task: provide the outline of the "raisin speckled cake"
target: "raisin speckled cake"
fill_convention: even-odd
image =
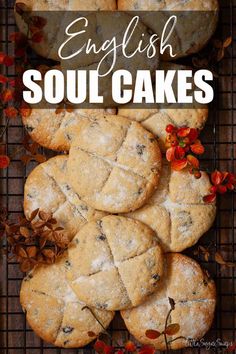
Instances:
[[[146,224],[154,230],[164,251],[180,252],[189,247],[193,246],[205,232],[207,232],[214,222],[216,212],[216,208],[215,204],[207,204],[203,202],[203,197],[208,194],[211,184],[208,175],[202,171],[202,177],[197,179],[186,170],[179,172],[171,171],[169,165],[164,165],[162,170],[159,184],[156,191],[143,207],[131,213],[127,214],[127,216],[141,221]]]
[[[167,61],[186,56],[200,51],[207,43],[215,31],[218,19],[218,13],[219,7],[218,0],[160,0],[156,1],[142,0],[118,0],[118,10],[123,11],[143,11],[140,15],[141,21],[149,28],[161,38],[163,29],[170,16],[174,15],[179,11],[182,20],[178,22],[178,13],[177,16],[177,24],[167,43],[172,45],[174,58],[170,55],[169,51],[165,51],[161,58]]]
[[[87,223],[74,238],[68,251],[70,267],[67,274],[69,283],[78,297],[89,306],[109,310],[116,310],[129,308],[137,305],[144,301],[146,297],[158,289],[159,281],[162,275],[163,261],[162,251],[158,243],[154,233],[150,228],[138,221],[122,217],[109,215],[103,218],[100,221]]]
[[[195,102],[189,106],[182,105],[178,105],[175,107],[172,105],[157,106],[156,108],[151,108],[133,109],[132,107],[124,106],[118,108],[118,114],[138,122],[142,124],[142,126],[156,136],[160,147],[163,152],[166,150],[165,143],[167,134],[165,129],[167,125],[171,124],[177,127],[181,127],[185,126],[201,130],[203,129],[208,117],[208,109],[207,105],[200,105]],[[165,71],[174,70],[177,72],[181,70],[194,70],[190,67],[172,63],[165,62],[160,64],[160,69]],[[177,73],[172,83],[172,88],[175,95],[177,98],[178,88]],[[193,78],[188,80],[192,85],[191,93],[196,89]],[[190,95],[190,90],[188,92]]]
[[[165,323],[170,307],[169,298],[173,299],[175,303],[175,308],[171,313],[167,325],[172,324],[179,324],[180,328],[176,334],[167,336],[170,349],[180,349],[191,345],[191,340],[200,340],[210,328],[214,317],[214,313],[216,302],[216,295],[215,284],[194,260],[178,253],[171,253],[166,256],[164,271],[161,288],[144,303],[139,306],[129,310],[122,311],[121,314],[130,333],[140,342],[147,345],[152,345],[158,350],[166,350],[166,343],[163,335],[154,340],[148,338],[145,334],[147,330],[155,330],[161,333],[165,328]]]
[[[90,342],[100,334],[104,330],[89,309],[85,308],[85,304],[78,300],[75,294],[70,287],[66,279],[66,272],[68,267],[67,252],[54,264],[38,266],[25,277],[22,283],[20,294],[20,300],[22,307],[26,314],[27,321],[36,334],[46,341],[60,347],[71,348],[84,346]],[[95,309],[92,309],[93,312],[105,328],[109,325],[114,316],[113,312]],[[89,336],[89,331],[94,332],[94,337]]]
[[[46,109],[44,108],[33,108],[30,115],[22,118],[23,123],[28,133],[35,142],[46,148],[58,151],[69,151],[72,140],[76,135],[77,129],[84,120],[102,114],[115,114],[115,110],[111,109],[110,110],[96,109],[72,109],[68,111],[65,109],[60,110],[51,108]]]
[[[36,52],[43,57],[49,58],[57,61],[59,60],[58,51],[58,46],[63,43],[64,33],[60,33],[64,29],[62,25],[63,21],[72,13],[77,11],[111,11],[116,10],[116,0],[42,0],[37,1],[31,0],[16,0],[16,4],[24,4],[27,9],[26,13],[30,15],[31,11],[36,15],[44,18],[46,23],[45,27],[43,29],[44,35],[43,40],[39,43],[35,43],[32,41],[28,42]],[[21,32],[27,34],[28,28],[21,13],[15,12],[16,22]],[[90,15],[91,24],[95,22],[96,13],[94,12],[94,15]],[[49,13],[54,10],[54,15]],[[91,61],[95,58],[90,57]],[[85,60],[85,56],[83,56],[83,61]]]
[[[63,227],[71,239],[86,222],[99,219],[105,215],[105,213],[96,210],[89,206],[79,198],[79,196],[73,191],[66,178],[66,171],[68,159],[68,156],[63,155],[54,157],[39,165],[31,172],[26,181],[24,191],[24,209],[25,215],[29,218],[32,212],[37,209],[52,213],[58,222],[58,226]]]
[[[114,117],[110,115],[92,119],[83,123],[78,131],[77,136],[73,141],[70,151],[69,156],[67,172],[69,181],[75,192],[79,194],[81,199],[96,209],[114,213],[132,211],[142,206],[145,202],[153,193],[158,183],[161,166],[161,153],[157,142],[154,136],[143,128],[139,123],[133,122],[126,118],[118,116]]]

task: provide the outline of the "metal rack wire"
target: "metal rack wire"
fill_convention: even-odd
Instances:
[[[225,57],[218,65],[218,78],[215,84],[215,101],[211,108],[209,120],[201,138],[207,147],[207,152],[202,163],[211,170],[216,167],[220,169],[234,171],[236,154],[236,42],[227,51]],[[58,349],[45,343],[38,338],[28,326],[19,303],[19,292],[22,276],[15,261],[7,261],[4,256],[1,260],[0,313],[0,354],[64,354],[87,353],[93,352],[92,345],[80,350]],[[236,299],[236,270],[232,268],[223,268],[214,262],[207,262],[201,261],[202,266],[208,269],[216,281],[218,296],[218,302],[214,324],[212,328],[205,338],[206,342],[215,341],[219,338],[222,342],[236,342],[236,313],[235,309]],[[224,257],[236,262],[236,243],[234,236],[236,228],[235,207],[235,194],[231,194],[219,200],[217,219],[214,226],[200,241],[202,245],[207,245],[211,242],[214,248],[223,250]],[[26,176],[33,166],[31,163],[26,169],[16,155],[8,170],[0,170],[0,205],[6,206],[9,214],[14,218],[22,213],[23,188]],[[0,0],[0,31],[2,38],[0,36],[0,50],[12,54],[13,49],[8,40],[9,34],[15,30],[15,25],[13,11],[13,0]],[[234,20],[236,13],[236,0],[221,0],[221,10],[218,38],[225,38],[229,36],[236,39],[236,24]],[[7,148],[7,153],[11,154],[20,146],[24,133],[20,120],[13,120],[5,131],[4,138]],[[113,337],[127,339],[128,334],[121,319],[117,317],[110,327]],[[203,353],[208,352],[206,348],[189,348],[175,353]],[[0,120],[0,129],[3,129],[7,120],[2,116]],[[14,76],[14,72],[7,68],[5,74]],[[217,353],[220,349],[215,349],[213,344],[210,348]],[[193,254],[188,250],[187,254]]]

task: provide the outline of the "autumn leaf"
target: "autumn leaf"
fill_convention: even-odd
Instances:
[[[15,6],[15,8],[16,12],[20,15],[22,15],[26,12],[30,10],[28,6],[25,3],[21,2],[17,2]]]
[[[222,179],[222,173],[220,171],[216,170],[211,174],[211,180],[214,186],[215,185],[219,185],[221,183]]]
[[[19,219],[19,222],[15,224],[10,223],[8,220],[4,221],[4,233],[7,237],[8,243],[8,253],[14,256],[20,264],[20,269],[25,272],[28,271],[38,264],[52,264],[62,254],[69,244],[69,238],[65,231],[61,228],[54,228],[51,224],[49,229],[48,224],[52,220],[54,224],[55,218],[51,218],[47,221],[42,221],[41,227],[34,228],[39,219],[38,215],[39,213],[39,209],[37,209],[33,211],[29,220],[23,217]],[[52,213],[43,213],[49,217],[50,217]]]
[[[181,127],[183,128],[179,128],[177,132],[177,136],[183,138],[183,137],[187,137],[190,132],[190,128],[188,127]]]
[[[197,155],[202,155],[205,151],[205,149],[203,145],[199,143],[194,143],[196,144],[192,144],[190,147],[191,151]]]
[[[168,325],[166,329],[165,328],[164,333],[171,336],[176,334],[178,333],[180,329],[180,325],[176,323]]]
[[[170,162],[175,160],[175,147],[169,147],[171,148],[167,149],[166,153],[166,157],[167,161],[168,161]]]
[[[20,227],[20,231],[19,229],[21,235],[25,237],[26,238],[28,238],[30,235],[29,229],[26,227],[22,227],[24,226]]]
[[[187,166],[188,162],[186,158],[185,158],[181,160],[175,160],[171,162],[171,166],[172,170],[176,171],[180,171],[184,169]]]
[[[161,334],[161,333],[155,330],[149,329],[150,330],[146,330],[145,334],[147,338],[155,340],[153,339],[155,339],[159,338]]]
[[[230,262],[225,261],[221,253],[219,251],[215,253],[215,260],[218,264],[223,265],[230,268],[232,267],[232,268],[236,266],[236,263]]]
[[[216,200],[216,194],[210,194],[208,195],[203,197],[203,201],[208,204],[214,203]]]
[[[224,49],[225,48],[229,47],[232,43],[232,37],[228,37],[228,39],[227,37],[223,44]]]
[[[188,156],[187,154],[187,159],[188,163],[196,169],[199,169],[200,163],[199,165],[199,160],[194,156],[190,154]]]
[[[36,257],[38,250],[36,246],[31,246],[27,248],[27,253],[29,258],[33,258]]]

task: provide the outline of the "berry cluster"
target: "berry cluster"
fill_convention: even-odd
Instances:
[[[185,127],[178,128],[170,124],[166,128],[167,135],[166,140],[166,146],[167,150],[166,153],[166,157],[167,161],[171,162],[171,168],[176,171],[180,171],[187,167],[188,167],[190,173],[194,175],[196,179],[201,177],[201,173],[199,169],[200,164],[198,158],[194,155],[202,155],[205,151],[204,147],[199,139],[199,131],[193,128]]]

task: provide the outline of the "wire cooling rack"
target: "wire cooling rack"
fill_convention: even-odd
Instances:
[[[207,151],[201,163],[210,170],[217,168],[234,172],[235,164],[236,150],[235,146],[236,142],[236,44],[234,40],[233,45],[227,49],[225,57],[219,64],[217,69],[218,77],[215,83],[215,100],[210,109],[210,116],[206,127],[202,134],[202,140],[207,147]],[[27,324],[19,303],[19,292],[22,275],[15,261],[7,261],[5,256],[1,258],[0,313],[0,354],[62,354],[93,353],[92,345],[80,350],[64,349],[58,349],[45,343],[36,336]],[[215,349],[215,343],[218,339],[222,342],[236,342],[236,313],[235,309],[236,299],[235,285],[236,281],[235,269],[223,268],[212,261],[206,262],[200,261],[203,267],[209,270],[216,282],[218,297],[215,320],[211,330],[204,338],[205,342],[211,343],[211,351],[219,353],[221,348]],[[236,227],[235,208],[235,194],[229,194],[219,200],[217,218],[213,228],[199,241],[203,245],[212,244],[215,250],[221,250],[225,258],[232,261],[236,261],[235,256],[236,244],[234,240]],[[22,214],[23,189],[25,180],[30,170],[35,166],[32,162],[28,167],[23,166],[17,154],[7,170],[0,170],[0,206],[5,206],[13,219]],[[14,1],[0,0],[0,50],[13,55],[13,45],[8,42],[9,34],[15,31],[15,24],[13,12],[13,5]],[[236,39],[236,0],[221,0],[220,22],[217,32],[217,37],[223,39],[229,36]],[[20,119],[11,121],[3,136],[9,156],[20,147],[24,135],[24,131]],[[117,316],[109,328],[114,339],[122,337],[124,341],[130,337],[121,319]],[[207,353],[210,349],[202,348],[188,348],[175,353]],[[0,128],[3,129],[6,124],[6,119],[1,113],[0,120]],[[3,74],[14,77],[14,71],[8,68]],[[192,254],[191,249],[187,254]]]

